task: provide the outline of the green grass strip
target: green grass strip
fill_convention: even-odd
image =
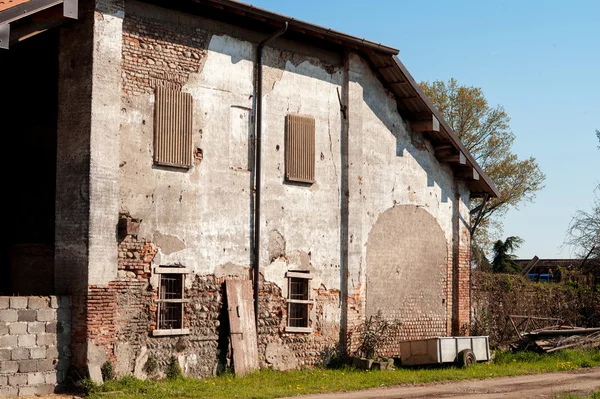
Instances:
[[[600,366],[600,351],[566,350],[552,355],[540,355],[532,353],[520,353],[496,352],[494,362],[476,364],[468,369],[460,369],[453,367],[402,368],[391,371],[359,371],[352,368],[338,369],[317,369],[282,372],[263,370],[242,378],[226,375],[203,379],[188,378],[175,380],[143,381],[130,377],[126,377],[116,381],[110,381],[99,387],[95,387],[89,395],[91,399],[109,398],[120,399],[161,399],[190,398],[215,399],[228,398],[251,399],[265,399],[306,394],[357,390],[374,387],[447,381],[488,378],[573,370]]]

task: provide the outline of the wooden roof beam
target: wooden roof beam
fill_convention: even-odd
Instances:
[[[461,165],[465,166],[467,165],[467,161],[466,157],[464,153],[460,152],[459,154],[444,156],[440,156],[439,155],[438,160],[443,163],[449,163]]]
[[[473,167],[469,167],[464,169],[455,171],[455,174],[456,178],[471,181],[479,181],[480,177],[479,173]]]
[[[434,116],[436,115],[431,115],[429,119],[423,120],[416,120],[411,121],[411,128],[413,132],[418,133],[431,133],[429,132],[440,133],[440,125],[439,120]]]

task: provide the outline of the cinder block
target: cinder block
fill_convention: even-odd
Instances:
[[[28,307],[30,309],[45,309],[49,308],[49,298],[47,297],[31,297],[29,298]]]
[[[8,385],[8,376],[6,375],[0,375],[0,387],[3,387]]]
[[[23,360],[19,362],[19,366],[18,371],[21,373],[37,372],[38,370],[38,361],[36,360]]]
[[[41,334],[37,335],[37,345],[40,346],[55,346],[57,342],[57,335],[55,334]]]
[[[28,299],[27,297],[10,297],[10,308],[13,309],[27,309]]]
[[[44,372],[48,371],[52,371],[56,370],[56,368],[54,360],[50,359],[46,359],[44,360],[39,360],[38,363],[38,371]]]
[[[21,387],[19,390],[19,396],[33,396],[48,395],[54,393],[55,389],[54,385],[43,384],[45,385],[30,386],[26,387]]]
[[[31,359],[45,359],[47,356],[47,349],[45,348],[36,347],[30,349],[30,355]]]
[[[19,364],[18,362],[14,361],[0,361],[0,374],[5,374],[14,373],[18,372]]]
[[[41,310],[37,310],[37,321],[55,321],[56,319],[56,311],[52,309],[39,309]]]
[[[43,333],[46,331],[46,323],[44,322],[31,322],[26,324],[28,324],[28,333],[32,334]]]
[[[18,310],[18,320],[20,321],[31,322],[35,322],[37,319],[37,310],[24,309],[22,310]]]
[[[9,297],[5,296],[0,296],[0,309],[7,309],[9,308],[9,304],[10,302]]]
[[[17,347],[17,336],[5,335],[0,337],[0,347],[3,348],[13,348]]]
[[[9,332],[11,335],[26,334],[27,332],[27,323],[23,322],[13,322],[15,323],[11,323],[7,326],[9,327]]]
[[[8,334],[9,329],[8,327],[9,323],[3,321],[1,322],[0,323],[0,335],[3,335]]]
[[[45,327],[46,327],[45,333],[57,333],[57,322],[47,322]]]
[[[9,349],[0,349],[0,361],[7,360],[11,360],[11,350]]]
[[[22,386],[27,385],[28,378],[26,374],[16,374],[12,375],[9,375],[8,382],[9,386]]]
[[[27,374],[27,377],[28,385],[32,385],[45,384],[45,378],[44,374],[40,372],[35,372],[37,373],[31,373]]]
[[[57,374],[60,372],[51,372],[49,373],[45,373],[44,375],[46,384],[57,384]]]
[[[57,309],[59,306],[59,301],[58,297],[54,296],[51,296],[50,299],[50,307],[54,309]]]
[[[18,346],[21,347],[28,348],[35,347],[36,345],[36,335],[30,334],[32,335],[19,335],[18,338]]]
[[[0,398],[12,398],[17,396],[19,392],[19,389],[15,387],[5,386],[0,386]]]
[[[2,309],[4,310],[0,310],[0,322],[14,322],[18,320],[18,315],[17,310],[11,309]]]
[[[18,349],[13,349],[11,353],[11,359],[14,360],[26,360],[30,358],[30,350],[26,348],[16,348]]]
[[[46,349],[46,358],[51,359],[55,359],[59,356],[57,347],[53,346],[51,346]]]

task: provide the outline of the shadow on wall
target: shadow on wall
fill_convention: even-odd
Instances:
[[[421,135],[413,133],[404,127],[404,122],[402,118],[396,110],[396,99],[388,97],[388,101],[381,101],[381,92],[390,97],[390,95],[381,82],[372,75],[361,75],[359,79],[353,80],[351,75],[351,81],[360,85],[363,90],[363,99],[365,103],[379,120],[389,131],[396,138],[396,156],[403,157],[405,149],[416,160],[427,175],[427,187],[433,187],[437,184],[441,190],[441,195],[440,202],[445,203],[452,199],[453,185],[453,179],[445,177],[439,170],[441,167],[435,158],[433,154],[429,154],[429,150],[426,144],[426,140]],[[364,68],[370,70],[370,68],[361,58]],[[392,107],[389,102],[393,102]]]

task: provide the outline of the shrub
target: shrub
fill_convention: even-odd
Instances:
[[[108,361],[106,361],[101,367],[101,374],[104,381],[109,381],[114,379],[115,377],[112,362]]]
[[[167,369],[166,374],[167,379],[172,380],[180,379],[183,378],[183,373],[176,357],[172,356],[170,359]]]

